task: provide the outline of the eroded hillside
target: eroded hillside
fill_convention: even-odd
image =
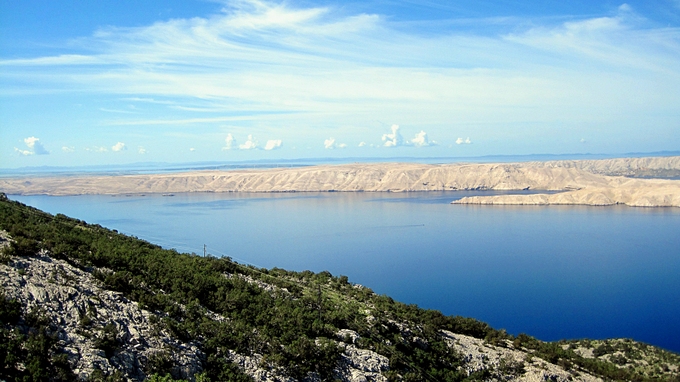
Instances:
[[[629,176],[643,177],[652,171],[656,174],[680,171],[680,157],[661,158],[631,158],[592,161],[566,161],[488,164],[445,164],[437,165],[402,163],[328,165],[297,168],[284,168],[260,170],[204,171],[185,173],[98,176],[92,175],[0,178],[0,191],[10,194],[78,195],[83,194],[127,194],[209,192],[325,192],[330,191],[353,192],[361,191],[376,192],[483,190],[512,190],[561,191],[554,195],[466,198],[458,203],[489,204],[571,204],[604,205],[623,204],[631,206],[658,207],[680,207],[680,180],[658,179],[634,179]]]

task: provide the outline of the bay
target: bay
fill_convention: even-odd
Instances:
[[[403,302],[439,310],[447,314],[473,317],[514,334],[527,333],[543,340],[586,338],[630,338],[680,352],[680,213],[679,209],[653,208],[562,206],[472,206],[448,204],[452,201],[478,192],[374,193],[350,193],[220,194],[213,193],[134,196],[10,196],[11,198],[54,214],[60,213],[121,231],[177,251],[202,254],[205,243],[208,254],[231,257],[238,262],[268,268],[277,267],[292,270],[330,271]]]

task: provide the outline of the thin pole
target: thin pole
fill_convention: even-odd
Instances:
[[[319,321],[322,322],[322,298],[321,289],[321,285],[319,285],[318,288],[318,301],[319,317]]]

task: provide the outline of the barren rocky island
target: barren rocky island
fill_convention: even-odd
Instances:
[[[291,168],[221,171],[201,171],[178,173],[131,175],[84,175],[0,178],[0,191],[9,194],[79,195],[84,194],[129,194],[207,192],[403,192],[474,190],[528,190],[537,192],[529,194],[464,197],[454,204],[535,205],[566,204],[579,205],[624,205],[640,207],[680,207],[680,157],[660,157],[508,163],[462,163],[440,164],[396,163],[325,165]]]

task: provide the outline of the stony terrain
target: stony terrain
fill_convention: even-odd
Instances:
[[[75,267],[65,261],[52,258],[44,252],[32,257],[15,258],[8,264],[0,264],[0,282],[7,298],[19,300],[28,310],[38,310],[49,319],[51,328],[59,341],[59,347],[68,357],[72,370],[79,379],[85,380],[97,369],[108,375],[118,372],[129,380],[142,381],[155,370],[155,363],[169,362],[175,365],[172,375],[185,379],[191,379],[202,371],[201,364],[204,356],[196,344],[179,341],[160,325],[154,324],[159,318],[156,314],[140,308],[136,302],[128,300],[120,293],[103,289],[91,273]],[[351,344],[343,344],[344,350],[337,368],[337,378],[342,381],[387,381],[379,372],[389,370],[387,359],[374,352],[358,348]],[[296,381],[275,370],[266,369],[261,366],[261,355],[246,356],[231,352],[226,357],[241,367],[257,381]],[[103,348],[102,342],[108,337],[122,345],[109,355]],[[8,244],[10,239],[6,232],[0,230],[0,249]],[[225,318],[214,315],[213,319],[222,320]]]
[[[92,277],[91,272],[74,266],[65,261],[51,258],[48,253],[43,252],[31,257],[14,258],[6,264],[0,265],[0,281],[7,297],[17,299],[30,310],[38,309],[49,319],[51,327],[76,376],[84,381],[97,369],[108,375],[116,374],[128,380],[143,381],[154,371],[154,363],[169,362],[175,365],[174,375],[191,380],[202,371],[201,366],[203,355],[196,343],[185,343],[175,338],[157,324],[158,314],[139,308],[138,304],[117,293],[102,288],[101,283]],[[602,381],[583,370],[562,367],[533,356],[530,350],[516,346],[508,340],[492,343],[465,335],[441,331],[450,348],[463,355],[467,374],[488,371],[488,381]],[[614,346],[602,351],[603,341],[580,341],[563,345],[586,357],[595,357],[594,353],[608,361],[614,361],[624,366],[631,364],[649,366],[645,372],[673,375],[678,372],[680,358],[646,345],[626,340],[613,340]],[[337,333],[338,343],[343,349],[334,374],[337,380],[349,382],[370,381],[388,381],[384,373],[390,370],[389,361],[385,356],[356,346],[360,339],[359,333],[344,329]],[[248,356],[231,351],[225,356],[241,368],[256,381],[296,381],[283,371],[264,366],[262,356],[255,354]],[[645,357],[637,356],[630,360],[618,361],[630,347],[646,350]],[[103,351],[101,343],[109,335],[121,345],[113,352]],[[250,282],[274,292],[278,287],[250,279]],[[0,246],[6,246],[10,239],[5,232],[0,231]],[[407,337],[410,323],[396,323]],[[626,343],[627,347],[615,346],[619,342]],[[224,319],[213,314],[213,319]],[[311,375],[309,381],[317,380]]]
[[[143,381],[153,369],[153,362],[164,356],[178,366],[174,374],[187,379],[201,372],[201,352],[195,344],[178,341],[166,331],[159,330],[149,319],[155,314],[139,308],[137,303],[130,301],[118,293],[102,289],[89,273],[72,266],[63,260],[56,260],[43,253],[31,258],[17,258],[7,265],[0,265],[0,282],[4,287],[7,297],[18,299],[30,309],[41,309],[49,319],[75,374],[81,379],[85,379],[97,369],[108,375],[117,371],[130,380]],[[466,368],[471,373],[488,368],[498,369],[502,364],[505,370],[521,364],[523,370],[504,375],[496,375],[494,380],[543,381],[572,381],[572,373],[539,359],[526,363],[527,352],[492,346],[472,337],[446,332],[444,334],[452,347],[465,355],[468,362]],[[337,378],[342,381],[388,381],[381,373],[389,370],[389,359],[370,350],[358,348],[353,344],[339,342],[344,349],[337,367]],[[227,356],[257,381],[296,381],[279,371],[262,367],[261,355],[246,356],[231,352]],[[114,354],[107,354],[97,342],[107,335],[107,330],[114,334],[116,340],[123,344]],[[348,336],[358,340],[358,334],[351,331],[338,332],[339,339]],[[600,379],[584,374],[574,380],[595,381]]]
[[[630,178],[660,175],[672,175],[680,171],[680,157],[659,158],[631,158],[583,161],[562,161],[492,164],[448,164],[436,165],[399,163],[330,165],[264,170],[208,171],[184,173],[113,176],[88,176],[16,178],[0,178],[0,191],[9,194],[77,195],[82,194],[128,194],[206,192],[297,192],[358,191],[381,192],[475,190],[530,190],[563,191],[554,195],[509,196],[464,198],[457,203],[472,204],[571,204],[602,205],[623,204],[631,206],[662,207],[672,206],[680,207],[680,180]]]
[[[625,158],[594,160],[571,160],[536,162],[531,162],[527,163],[528,166],[551,167],[578,168],[592,173],[611,176],[622,176],[640,178],[680,178],[680,157],[676,156],[674,157],[657,157]]]
[[[643,180],[618,177],[608,178],[609,184],[602,186],[585,186],[581,189],[549,194],[501,195],[493,196],[476,196],[466,197],[452,202],[456,204],[508,205],[585,205],[598,206],[625,205],[633,207],[680,207],[680,181],[650,180]]]

